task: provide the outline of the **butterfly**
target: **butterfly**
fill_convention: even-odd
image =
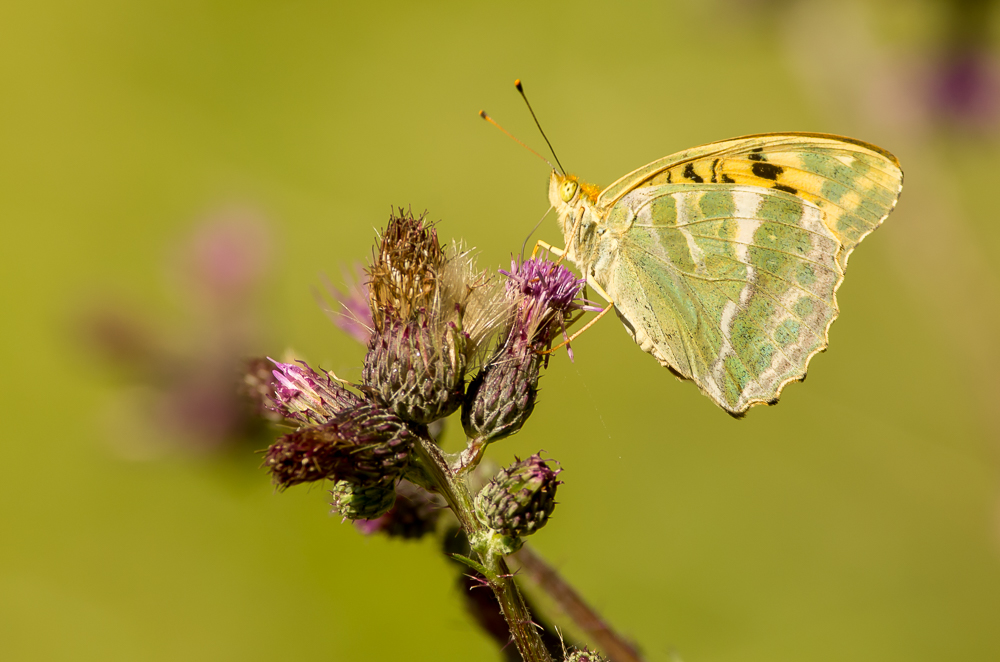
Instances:
[[[804,379],[809,360],[828,345],[828,329],[839,313],[836,298],[850,254],[893,211],[902,188],[902,172],[897,158],[879,147],[851,138],[815,133],[772,133],[746,136],[705,145],[667,156],[629,173],[603,190],[553,169],[548,193],[564,236],[566,253],[596,290],[606,296],[635,342],[680,378],[694,381],[706,396],[734,416],[741,416],[753,405],[775,403],[785,384]]]

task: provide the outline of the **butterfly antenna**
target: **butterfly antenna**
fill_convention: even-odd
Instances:
[[[557,169],[547,159],[531,148],[514,136],[500,125],[483,110],[479,110],[479,116],[496,127],[513,140],[533,154],[545,162],[554,170]]]
[[[566,172],[558,158],[549,140],[543,130],[537,117],[528,101],[521,82],[520,79],[516,79],[515,84],[516,88],[522,97],[527,106],[532,117],[536,124],[536,125],[548,146],[556,162],[559,166],[560,173],[564,175]]]

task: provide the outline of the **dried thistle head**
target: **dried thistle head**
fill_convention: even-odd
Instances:
[[[414,217],[411,211],[405,211],[401,207],[396,214],[391,214],[389,223],[381,237],[368,272],[369,301],[376,333],[382,331],[387,317],[397,320],[409,320],[421,309],[429,310],[432,306],[437,288],[437,278],[445,262],[444,251],[438,242],[436,230],[424,220],[426,215]]]

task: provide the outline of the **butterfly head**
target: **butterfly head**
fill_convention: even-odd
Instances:
[[[583,198],[591,204],[595,203],[599,191],[597,187],[581,182],[575,175],[565,175],[553,170],[550,176],[549,191],[549,202],[561,216],[564,211],[575,208]]]

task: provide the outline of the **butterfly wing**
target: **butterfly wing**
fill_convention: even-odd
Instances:
[[[616,241],[612,259],[594,275],[615,301],[617,312],[638,344],[681,377],[693,379],[715,402],[736,416],[755,404],[774,402],[784,385],[804,376],[809,359],[827,346],[827,330],[838,314],[835,293],[844,276],[838,257],[844,252],[840,236],[828,227],[826,210],[790,193],[775,188],[694,182],[687,184],[643,185],[623,194],[607,210],[608,241]]]
[[[748,136],[709,144],[659,159],[626,175],[602,191],[597,202],[598,209],[605,212],[638,187],[668,184],[692,184],[713,183],[757,186],[787,192],[819,208],[823,213],[823,222],[841,244],[837,259],[843,269],[852,251],[862,239],[879,226],[893,209],[902,187],[902,174],[896,157],[878,147],[853,139],[825,134],[801,133],[783,133]]]

